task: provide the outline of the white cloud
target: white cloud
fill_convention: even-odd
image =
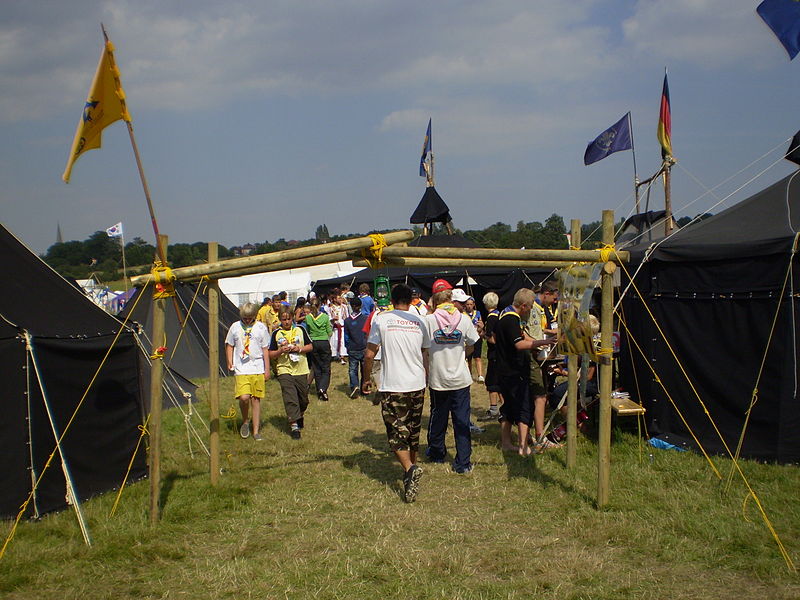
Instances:
[[[765,55],[769,56],[770,34],[755,11],[756,3],[750,0],[673,0],[667,1],[639,0],[631,17],[622,22],[624,34],[634,53],[659,59],[680,61],[704,68],[716,68],[752,62]]]

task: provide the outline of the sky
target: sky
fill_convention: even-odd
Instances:
[[[81,240],[122,221],[127,242],[138,236],[152,242],[154,236],[128,133],[121,120],[103,131],[103,147],[80,156],[68,185],[60,179],[102,48],[101,21],[112,41],[159,227],[172,242],[216,241],[226,246],[312,237],[321,223],[334,235],[410,227],[409,220],[426,187],[417,170],[426,126],[431,118],[437,189],[448,205],[456,228],[481,229],[496,222],[543,221],[553,214],[588,222],[600,220],[602,209],[614,209],[617,218],[630,215],[634,206],[634,159],[640,180],[657,172],[661,158],[656,132],[664,70],[668,70],[672,110],[672,204],[677,218],[718,211],[790,173],[794,166],[781,158],[800,123],[800,60],[793,62],[755,12],[754,0],[491,0],[386,1],[374,0],[175,0],[2,0],[0,14],[0,221],[38,254],[54,243],[59,225],[65,240]],[[583,166],[585,145],[630,110],[635,151],[618,152],[590,166]],[[641,205],[663,209],[664,195],[659,183]]]

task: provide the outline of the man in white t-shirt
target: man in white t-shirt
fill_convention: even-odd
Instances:
[[[452,464],[453,472],[460,473],[471,473],[470,390],[472,379],[465,359],[480,338],[472,320],[452,303],[452,290],[437,292],[434,298],[435,311],[425,317],[431,339],[429,354],[429,385],[431,393],[431,413],[428,430],[428,447],[425,454],[433,462],[443,462],[446,455],[445,438],[449,419],[452,414],[456,454]]]
[[[416,463],[427,374],[427,348],[431,345],[427,326],[420,316],[409,311],[411,299],[411,290],[406,284],[398,284],[392,289],[391,298],[394,309],[376,314],[372,320],[365,355],[365,372],[362,390],[367,395],[370,391],[370,381],[374,359],[379,347],[381,351],[381,370],[378,389],[384,423],[386,427],[388,443],[404,470],[404,500],[410,503],[416,499],[422,469]]]
[[[228,370],[235,372],[235,396],[239,401],[243,421],[239,431],[242,438],[248,438],[251,430],[250,421],[252,417],[252,432],[254,440],[261,441],[260,428],[260,399],[264,397],[266,380],[270,377],[269,357],[267,351],[269,344],[269,331],[264,323],[256,320],[259,308],[256,304],[247,302],[240,309],[241,320],[234,323],[229,329],[225,343]]]

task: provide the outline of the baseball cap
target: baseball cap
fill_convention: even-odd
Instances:
[[[469,297],[464,291],[464,290],[459,288],[455,288],[452,292],[452,300],[462,303],[468,301]]]
[[[437,293],[446,290],[453,289],[453,287],[450,283],[443,279],[437,279],[432,286],[432,293]]]

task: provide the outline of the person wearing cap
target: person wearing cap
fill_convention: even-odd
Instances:
[[[447,290],[452,290],[453,286],[449,282],[444,279],[438,279],[433,282],[432,288],[432,295],[442,291]]]
[[[441,291],[434,295],[435,311],[425,317],[431,341],[429,356],[430,417],[428,431],[428,447],[425,454],[431,462],[443,462],[447,452],[445,441],[448,422],[452,416],[456,454],[452,464],[452,471],[460,474],[472,472],[471,459],[470,386],[472,381],[465,358],[472,350],[473,345],[481,338],[468,316],[457,308],[451,300],[461,289]]]
[[[425,316],[430,312],[429,308],[425,302],[420,296],[420,292],[418,288],[412,288],[412,299],[410,307],[414,311],[421,316]]]

